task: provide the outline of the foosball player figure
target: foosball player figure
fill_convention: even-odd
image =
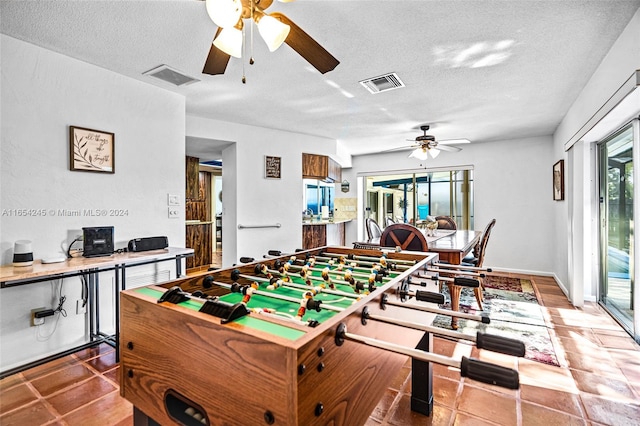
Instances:
[[[304,293],[304,294],[299,307],[296,318],[300,320],[302,319],[308,309],[310,310],[314,310],[317,312],[321,312],[321,301],[316,301],[318,300],[313,299],[313,294],[310,290]]]
[[[254,271],[257,274],[262,274],[266,276],[266,277],[270,279],[272,278],[272,274],[269,271],[267,265],[261,264],[257,265],[256,264]]]
[[[234,281],[230,288],[233,293],[241,293],[243,296],[242,303],[247,304],[251,298],[252,294],[259,288],[258,282],[252,282],[251,285],[241,285]]]
[[[321,275],[325,282],[331,289],[335,289],[335,286],[331,279],[329,275],[329,268],[327,267],[325,268],[324,268],[321,274]]]
[[[274,290],[280,287],[284,284],[283,280],[279,279],[275,277],[271,277],[269,280],[269,283],[266,288],[269,290]]]

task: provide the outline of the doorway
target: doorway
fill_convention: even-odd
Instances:
[[[628,125],[598,144],[599,161],[600,251],[601,261],[598,302],[638,341],[638,331],[634,325],[634,292],[637,291],[634,279],[634,165],[633,157],[634,147],[634,125]]]

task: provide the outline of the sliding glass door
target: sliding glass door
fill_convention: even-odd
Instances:
[[[628,126],[599,144],[600,183],[599,188],[600,212],[600,245],[601,265],[599,303],[613,315],[630,334],[637,335],[634,325],[634,292],[636,285],[633,274],[634,268],[634,163],[633,159],[634,131],[633,126]]]

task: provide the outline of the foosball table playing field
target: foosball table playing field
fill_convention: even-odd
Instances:
[[[225,269],[204,272],[162,284],[127,290],[121,293],[120,370],[120,394],[134,405],[134,423],[138,425],[174,424],[193,425],[360,425],[365,423],[387,388],[410,356],[412,360],[412,410],[429,416],[433,406],[432,363],[459,368],[461,376],[512,389],[519,388],[518,374],[514,370],[469,358],[456,359],[432,353],[434,332],[449,338],[475,342],[477,348],[524,356],[524,345],[518,341],[485,334],[469,335],[430,326],[436,314],[454,315],[485,322],[490,318],[439,309],[436,305],[444,301],[439,289],[441,278],[428,270],[437,258],[434,253],[388,252],[340,247],[324,247],[286,255],[271,257]],[[458,285],[472,284],[461,278]]]

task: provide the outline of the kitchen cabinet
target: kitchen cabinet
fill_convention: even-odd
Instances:
[[[341,182],[341,165],[328,156],[303,153],[302,156],[302,170],[303,178],[316,179],[328,182]]]
[[[200,200],[201,198],[199,189],[199,158],[186,156],[186,160],[185,173],[186,189],[185,198],[188,200]]]

